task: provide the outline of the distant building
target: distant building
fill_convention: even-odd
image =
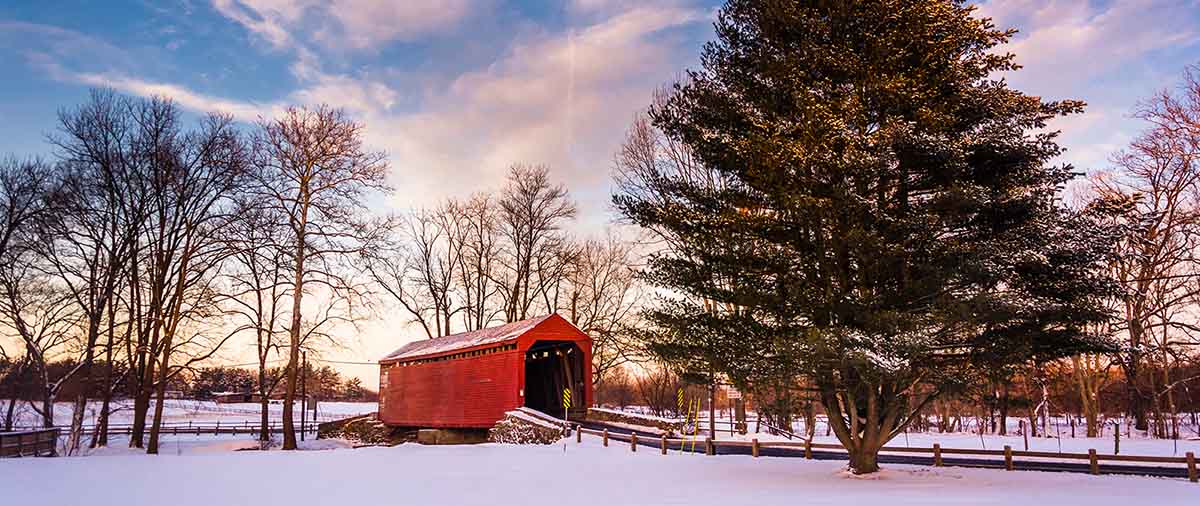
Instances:
[[[379,416],[384,423],[396,426],[442,428],[489,428],[505,416],[505,412],[524,406],[558,417],[564,414],[564,391],[569,391],[572,416],[582,416],[593,399],[591,377],[592,339],[558,314],[552,314],[486,329],[409,343],[380,360]]]
[[[216,403],[245,403],[258,402],[259,398],[258,394],[247,392],[211,392],[210,396]]]

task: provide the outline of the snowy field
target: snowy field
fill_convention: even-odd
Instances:
[[[851,477],[842,470],[844,463],[784,458],[659,454],[655,451],[628,452],[628,445],[601,446],[596,438],[547,446],[513,446],[489,444],[469,446],[402,446],[291,452],[233,451],[235,439],[203,438],[187,443],[180,441],[179,457],[169,449],[159,456],[114,455],[107,458],[7,459],[0,462],[0,487],[6,504],[160,505],[169,498],[171,506],[265,504],[543,505],[600,506],[682,504],[692,505],[899,504],[945,505],[1084,504],[1091,506],[1141,504],[1168,505],[1199,504],[1200,485],[1178,480],[1132,477],[888,465],[883,472],[868,478]],[[339,448],[339,442],[318,442],[309,448]],[[131,477],[138,479],[135,487],[128,486]]]
[[[952,433],[935,433],[903,433],[889,442],[887,446],[901,447],[930,448],[935,442],[944,448],[1002,450],[1006,444],[1016,450],[1025,450],[1025,439],[1018,435],[1003,436],[986,434],[981,438],[978,434]],[[1121,455],[1156,456],[1182,456],[1189,451],[1200,455],[1200,439],[1171,440],[1139,438],[1127,439],[1123,434],[1118,447]],[[1114,450],[1114,439],[1110,436],[1101,438],[1040,437],[1028,439],[1029,450],[1034,451],[1073,453],[1087,453],[1090,448],[1102,454],[1112,454]],[[772,441],[787,441],[783,437],[762,433],[730,436],[729,432],[718,429],[716,440],[748,440],[756,438],[761,442]],[[816,443],[838,444],[838,439],[834,435],[826,436],[821,431],[812,439]]]
[[[1006,444],[1016,450],[1025,450],[1025,438],[1017,433],[1020,426],[1018,420],[1011,417],[1007,436],[988,434],[980,435],[973,432],[943,433],[933,432],[910,432],[896,436],[887,446],[930,448],[935,442],[945,448],[1001,450]],[[1123,455],[1154,456],[1182,456],[1189,451],[1200,455],[1200,435],[1196,426],[1185,424],[1181,427],[1181,440],[1149,438],[1134,431],[1120,434],[1119,453]],[[1110,424],[1103,437],[1086,438],[1084,427],[1076,427],[1076,437],[1072,438],[1065,422],[1060,422],[1056,428],[1052,425],[1051,437],[1028,437],[1028,449],[1032,451],[1075,453],[1087,453],[1089,449],[1096,449],[1099,454],[1113,454],[1115,443]],[[749,424],[749,435],[729,434],[729,419],[718,417],[716,440],[748,440],[756,438],[762,442],[788,440],[783,436],[767,434],[764,427],[756,435],[753,422]],[[826,434],[826,427],[823,417],[818,417],[813,442],[838,444],[836,436]],[[805,433],[803,423],[798,421],[793,427],[794,433],[800,435]],[[701,429],[708,429],[707,420],[701,420]]]
[[[237,403],[221,404],[211,401],[169,399],[164,402],[164,425],[195,423],[258,423],[260,419],[260,405],[256,403]],[[334,420],[377,411],[377,402],[318,402],[317,407],[318,421]],[[133,400],[119,400],[112,403],[112,425],[132,423]],[[19,403],[16,426],[41,426],[41,417],[26,403]],[[55,403],[55,425],[70,425],[73,404],[69,402]],[[100,402],[90,402],[85,413],[85,424],[93,424],[100,410]],[[272,421],[278,421],[282,414],[282,404],[271,404],[268,408]],[[295,420],[300,420],[300,407],[298,403],[294,408]],[[7,407],[7,401],[0,401],[0,406]],[[154,405],[152,401],[150,414],[152,414]]]

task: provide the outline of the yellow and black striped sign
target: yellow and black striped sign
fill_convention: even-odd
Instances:
[[[684,404],[684,392],[682,388],[678,388],[677,393],[677,412],[682,413]]]
[[[565,388],[563,391],[563,404],[564,408],[571,408],[571,392],[570,388]]]

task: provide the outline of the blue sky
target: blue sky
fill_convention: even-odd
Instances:
[[[248,121],[290,104],[324,102],[343,107],[368,124],[368,142],[391,155],[397,209],[496,187],[510,162],[548,163],[583,203],[587,225],[605,222],[611,156],[632,116],[647,104],[650,92],[695,65],[700,45],[712,36],[711,21],[719,0],[203,0],[7,2],[0,6],[0,65],[7,70],[0,88],[0,153],[35,154],[47,152],[43,136],[54,128],[56,109],[82,101],[89,86],[108,86],[133,95],[170,94],[191,110],[222,109]],[[1128,116],[1138,99],[1174,83],[1185,65],[1200,63],[1200,1],[992,0],[981,5],[982,13],[1022,32],[1009,48],[1027,68],[1008,77],[1021,90],[1051,98],[1082,98],[1090,104],[1087,114],[1058,122],[1070,160],[1086,170],[1102,170],[1109,155],[1139,129]]]
[[[248,121],[290,104],[330,103],[367,123],[367,143],[390,154],[395,194],[389,206],[400,210],[499,186],[509,163],[546,163],[582,204],[581,234],[602,234],[606,221],[612,156],[634,114],[646,106],[652,91],[695,65],[701,44],[712,37],[712,20],[719,0],[208,0],[30,2],[7,0],[0,9],[0,154],[47,155],[46,134],[54,129],[57,109],[84,101],[89,87],[108,86],[132,95],[168,94],[189,111],[222,110]],[[1128,114],[1140,98],[1175,85],[1184,66],[1200,63],[1200,0],[992,0],[979,6],[1000,25],[1022,30],[1008,48],[1026,68],[1007,77],[1018,89],[1050,99],[1079,98],[1089,102],[1088,113],[1057,122],[1069,160],[1085,171],[1104,170],[1108,157],[1141,128]],[[349,358],[372,358],[395,348],[396,338],[372,340]]]

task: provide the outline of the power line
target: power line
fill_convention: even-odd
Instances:
[[[349,361],[313,358],[311,362],[318,362],[331,364],[348,365],[363,365],[378,366],[378,362],[371,362]],[[252,363],[229,364],[224,367],[243,367],[258,366],[259,362],[250,362]],[[266,360],[266,364],[286,363],[287,359],[281,359]]]

